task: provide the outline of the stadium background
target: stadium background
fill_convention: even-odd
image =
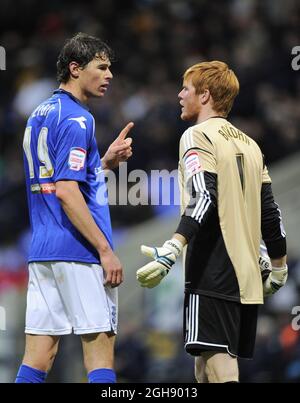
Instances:
[[[91,107],[97,121],[97,136],[100,150],[104,150],[127,121],[134,120],[134,155],[128,165],[128,170],[177,169],[178,138],[186,127],[180,120],[177,94],[181,85],[181,77],[186,67],[199,61],[220,59],[228,63],[237,74],[242,86],[231,115],[232,122],[251,135],[261,146],[274,181],[274,192],[280,202],[288,235],[290,277],[287,285],[275,298],[270,298],[262,309],[259,321],[255,359],[241,364],[241,380],[247,382],[300,382],[300,332],[292,329],[292,308],[300,305],[300,267],[299,232],[300,174],[299,161],[300,139],[298,131],[300,120],[300,72],[293,71],[291,49],[300,44],[300,3],[293,0],[230,0],[215,1],[197,0],[94,0],[87,2],[21,0],[14,2],[2,0],[0,8],[0,45],[6,49],[6,71],[0,71],[0,303],[6,313],[6,330],[0,330],[0,382],[12,382],[22,357],[24,338],[23,333],[27,274],[26,259],[29,236],[28,219],[23,176],[22,139],[26,117],[42,99],[47,98],[56,87],[55,66],[57,55],[65,39],[80,31],[99,36],[110,44],[118,57],[113,66],[114,79],[106,97]],[[193,360],[183,352],[181,329],[182,275],[179,263],[166,282],[154,290],[141,290],[135,281],[134,271],[145,261],[139,254],[140,242],[159,243],[175,229],[178,218],[178,208],[159,206],[116,206],[111,209],[118,254],[125,267],[126,279],[120,290],[120,326],[116,354],[116,366],[120,382],[193,382]],[[49,380],[55,382],[85,381],[85,374],[81,363],[82,357],[78,338],[70,336],[62,340],[61,349]]]

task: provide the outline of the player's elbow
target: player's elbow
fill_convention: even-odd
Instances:
[[[78,183],[74,181],[60,181],[56,182],[56,196],[59,200],[61,202],[67,202],[70,197],[74,196],[74,192],[78,191],[79,190],[78,185]]]
[[[63,189],[57,189],[56,187],[56,196],[60,202],[64,201],[66,197],[65,192]]]

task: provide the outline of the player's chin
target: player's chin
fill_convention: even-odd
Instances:
[[[186,121],[190,120],[189,116],[184,112],[182,112],[180,118],[182,119],[180,120]]]
[[[98,91],[96,96],[99,98],[101,98],[105,96],[106,91],[100,90]]]
[[[107,89],[101,88],[98,89],[94,91],[93,90],[92,96],[95,98],[101,98],[105,96],[106,90]]]

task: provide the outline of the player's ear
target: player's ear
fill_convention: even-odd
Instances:
[[[210,93],[209,89],[206,89],[199,95],[201,104],[207,104],[210,98]]]
[[[69,63],[69,66],[70,76],[76,79],[79,77],[81,68],[80,67],[78,63],[74,61],[73,61]]]

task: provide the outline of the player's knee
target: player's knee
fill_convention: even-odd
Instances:
[[[218,368],[210,368],[210,369],[206,371],[207,378],[209,383],[235,383],[239,382],[239,378],[238,371],[228,370],[224,370],[224,369],[220,371]]]
[[[27,353],[25,353],[23,364],[27,365],[33,368],[37,369],[41,371],[48,372],[51,370],[53,364],[57,353],[58,347],[57,345],[47,350],[34,354],[31,351],[31,354]]]
[[[49,372],[53,365],[57,352],[57,347],[53,349],[53,350],[49,352],[48,356],[47,369],[44,371]]]
[[[205,371],[209,383],[217,383],[238,382],[239,380],[239,374],[237,360],[236,358],[233,358],[227,354],[220,354],[216,353],[206,360]]]
[[[82,336],[83,347],[84,363],[86,370],[88,373],[93,370],[99,368],[113,368],[114,362],[114,342],[115,336],[109,332],[110,333],[91,334]]]
[[[207,365],[205,369],[205,373],[207,377],[209,383],[223,383],[234,382],[238,382],[239,378],[238,372],[239,371],[232,368],[222,368],[212,365]]]

